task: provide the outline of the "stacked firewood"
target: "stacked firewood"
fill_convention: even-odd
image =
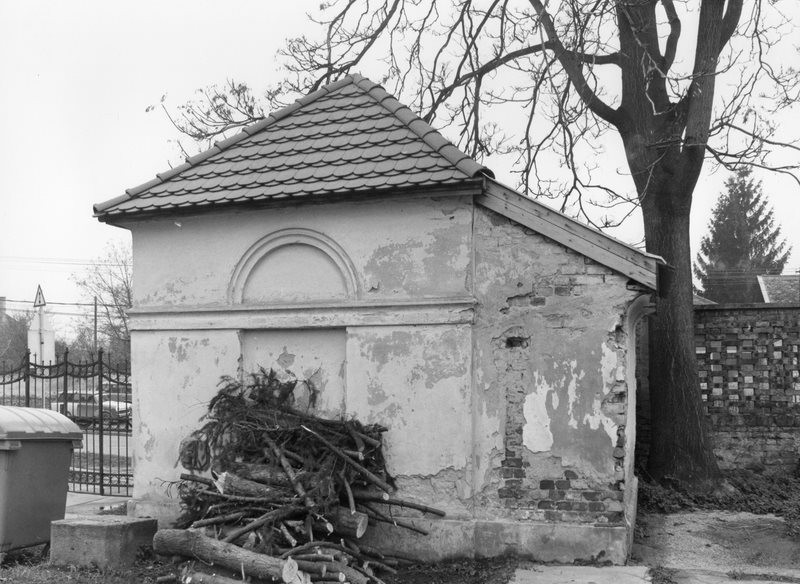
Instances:
[[[181,443],[181,464],[192,473],[182,473],[178,488],[184,511],[178,529],[160,530],[153,541],[156,553],[193,559],[227,569],[249,578],[297,583],[310,582],[381,582],[377,574],[390,571],[413,558],[385,554],[359,542],[371,524],[385,523],[427,534],[410,521],[392,516],[398,506],[443,517],[443,511],[393,497],[394,481],[386,470],[381,437],[386,429],[378,425],[364,425],[355,420],[327,420],[309,413],[315,405],[316,393],[312,383],[291,376],[280,378],[275,371],[260,371],[243,384],[233,378],[224,378],[221,389],[210,405],[205,425]],[[233,580],[225,576],[203,573],[196,562],[184,567],[183,582],[224,584]],[[304,404],[296,404],[295,391],[303,383]]]

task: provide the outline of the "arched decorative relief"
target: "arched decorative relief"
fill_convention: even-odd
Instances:
[[[288,228],[271,233],[259,240],[246,251],[235,267],[228,288],[228,299],[231,304],[287,303],[325,300],[343,302],[361,299],[361,290],[353,263],[342,247],[328,236],[313,230],[302,228]],[[258,294],[252,290],[253,284],[264,278],[264,272],[270,270],[270,261],[274,268],[282,273],[278,283],[282,283],[287,293],[279,299],[269,296],[275,291],[269,292],[264,299],[258,299]],[[296,285],[308,291],[308,298],[298,298],[296,292],[292,290],[293,282],[290,275],[285,273],[290,264],[297,278]],[[319,286],[310,289],[304,280],[312,276],[317,279]]]

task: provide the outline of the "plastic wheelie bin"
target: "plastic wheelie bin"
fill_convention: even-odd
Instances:
[[[0,555],[10,550],[48,542],[50,538],[50,521],[64,519],[70,465],[73,449],[82,446],[82,432],[76,424],[62,414],[46,409],[0,406]]]

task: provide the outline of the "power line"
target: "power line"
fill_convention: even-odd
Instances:
[[[79,258],[60,258],[32,256],[0,256],[0,262],[32,264],[66,265],[79,266],[96,266],[130,267],[132,264],[125,262],[112,262]]]
[[[95,303],[67,302],[61,302],[47,301],[46,305],[75,306],[95,307]],[[33,305],[35,301],[25,300],[16,300],[6,299],[6,303],[27,304]],[[96,306],[107,308],[117,308],[121,305],[98,302]]]

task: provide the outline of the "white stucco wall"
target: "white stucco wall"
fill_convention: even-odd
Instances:
[[[154,308],[228,305],[227,292],[237,263],[259,239],[281,230],[300,227],[323,235],[341,246],[352,261],[364,299],[405,299],[462,296],[470,291],[467,279],[471,250],[470,240],[471,202],[463,198],[384,200],[371,202],[294,206],[273,209],[225,211],[170,219],[161,219],[130,224],[133,237],[134,308]],[[280,277],[293,279],[283,282],[287,301],[320,300],[326,295],[308,287],[321,279],[328,284],[331,272],[321,274],[315,267],[331,268],[319,254],[306,246],[298,249],[289,257],[280,249],[272,259]],[[275,282],[265,281],[262,294],[250,286],[246,292],[256,300],[275,301],[279,295]],[[309,258],[315,261],[311,266],[305,263]],[[339,291],[332,298],[342,299]]]
[[[320,391],[318,409],[324,415],[353,415],[363,422],[385,424],[388,471],[396,477],[400,496],[443,508],[454,522],[447,540],[453,554],[480,548],[499,554],[519,546],[562,550],[540,558],[562,559],[571,553],[571,533],[589,533],[595,523],[619,524],[622,535],[612,529],[576,548],[574,557],[589,557],[605,547],[616,562],[624,558],[625,527],[619,521],[625,495],[633,449],[625,443],[625,425],[633,423],[626,404],[631,354],[626,313],[638,293],[628,289],[626,278],[463,198],[418,198],[217,212],[202,215],[131,223],[134,245],[134,299],[132,343],[136,408],[135,496],[144,515],[167,503],[163,480],[174,480],[181,471],[176,465],[180,440],[195,429],[220,376],[247,373],[259,366],[288,368],[300,377],[312,376]],[[552,530],[555,523],[579,524],[584,531]],[[466,520],[474,530],[461,537]]]
[[[260,367],[289,369],[300,378],[311,378],[319,392],[318,412],[324,415],[354,415],[366,422],[379,422],[389,427],[387,459],[399,482],[448,470],[441,481],[426,479],[418,498],[430,500],[437,488],[443,505],[464,515],[464,504],[450,505],[445,501],[456,480],[463,491],[470,450],[471,333],[468,310],[447,308],[452,299],[462,303],[470,292],[472,201],[461,198],[438,200],[424,198],[227,212],[130,224],[134,245],[134,299],[132,343],[136,400],[135,434],[140,445],[135,455],[135,498],[156,502],[166,497],[163,480],[174,480],[182,470],[175,465],[180,441],[199,425],[199,420],[222,375],[246,374]],[[417,446],[420,435],[437,446],[421,452]],[[308,402],[301,386],[297,399]]]
[[[133,395],[133,436],[134,498],[149,502],[159,502],[169,498],[164,481],[175,480],[181,471],[177,463],[180,441],[198,427],[201,416],[206,413],[208,402],[216,393],[218,380],[223,375],[236,374],[241,350],[237,331],[201,331],[133,331],[131,335]]]

